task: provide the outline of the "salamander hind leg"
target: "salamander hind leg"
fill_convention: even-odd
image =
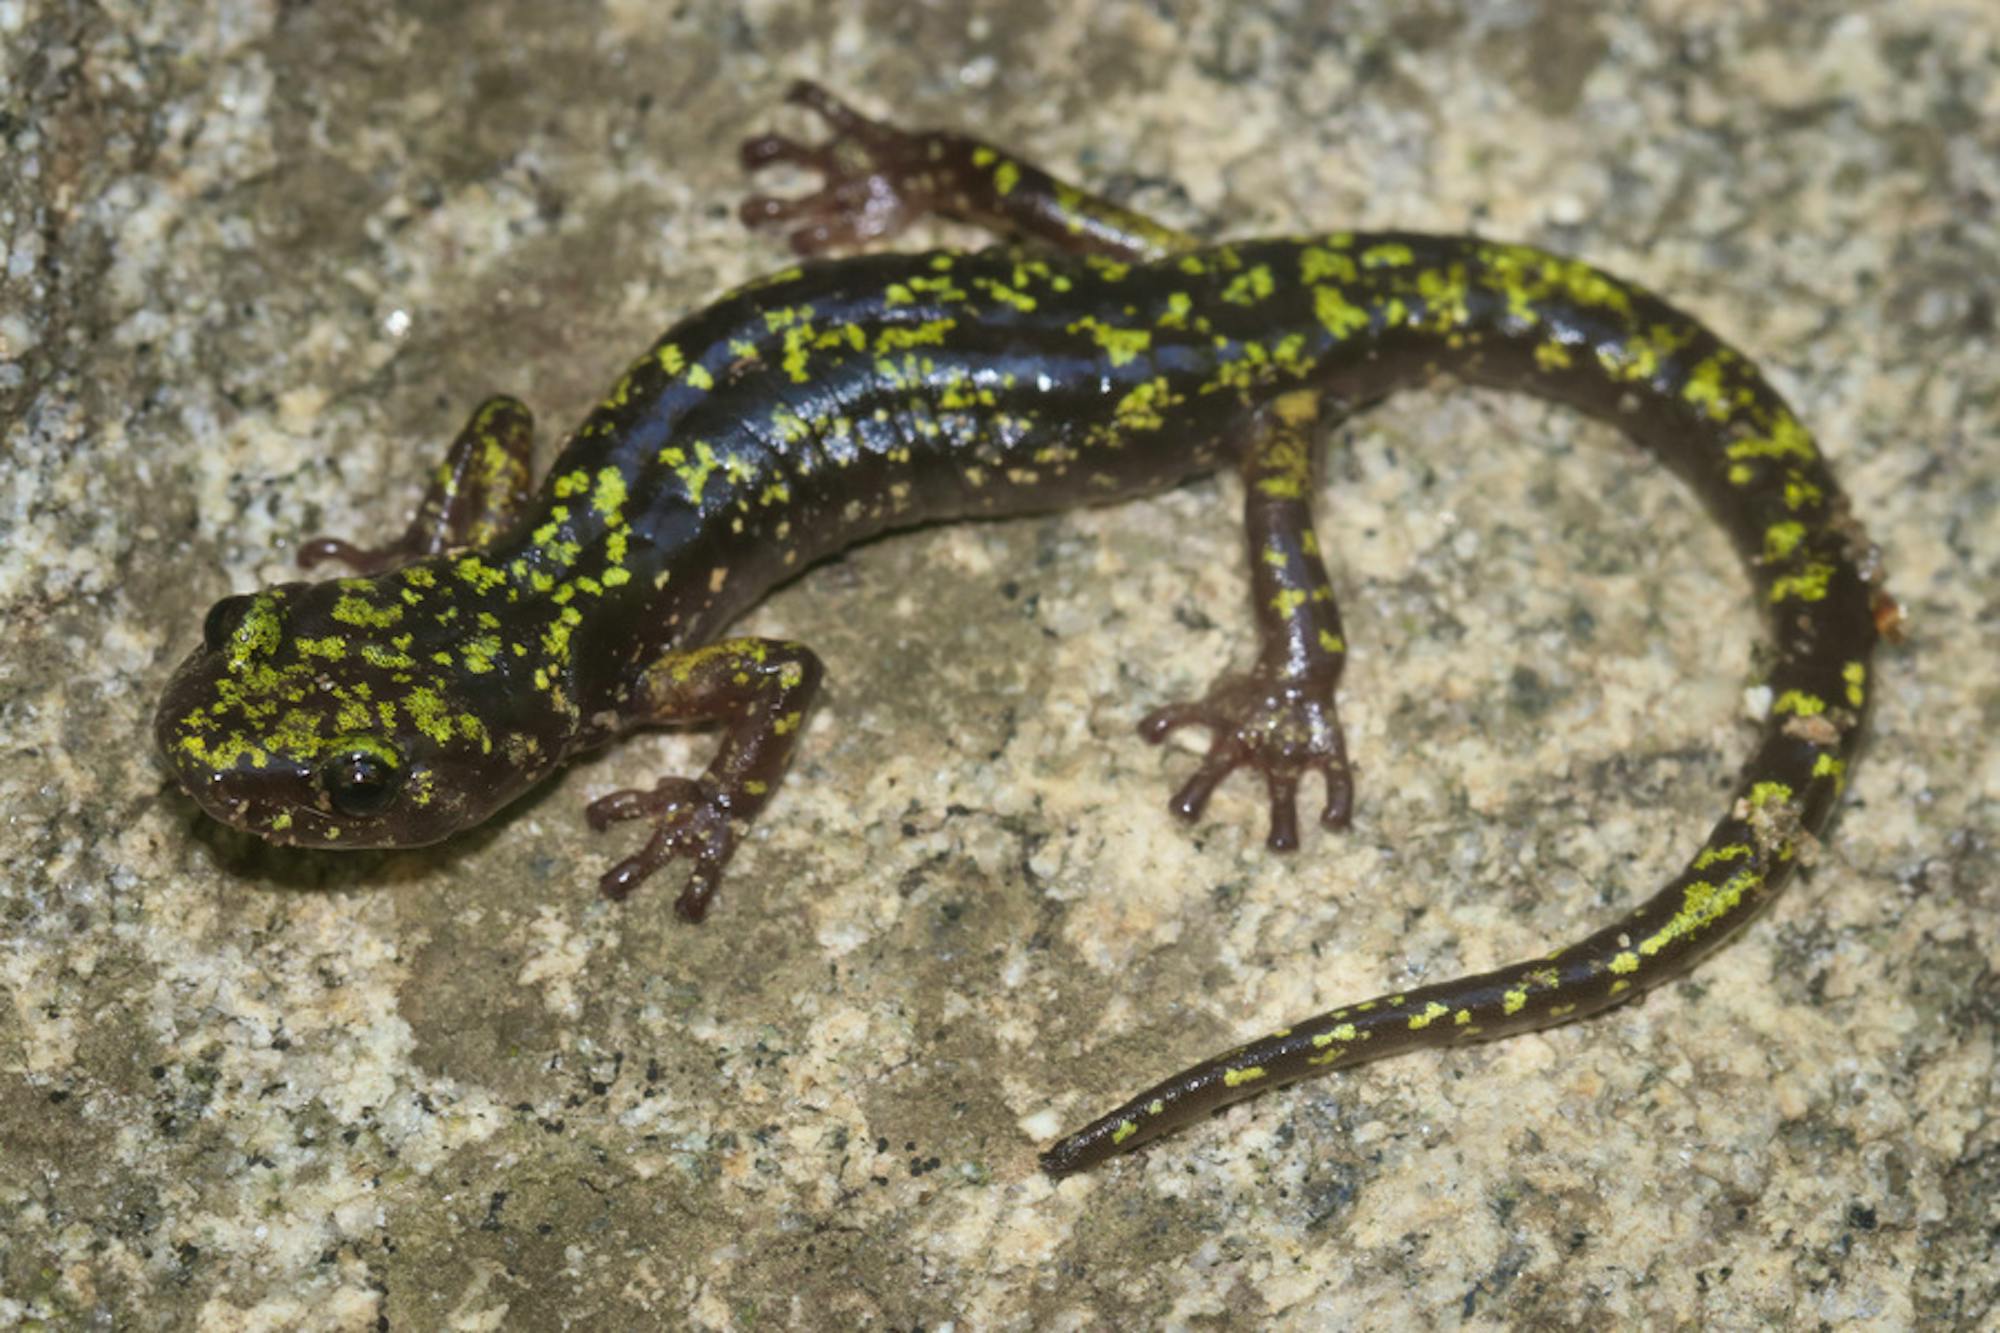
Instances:
[[[600,832],[623,820],[651,819],[655,830],[645,846],[606,872],[599,884],[605,896],[620,900],[673,857],[692,861],[690,876],[675,905],[678,915],[696,923],[705,916],[737,841],[738,827],[756,818],[781,780],[823,672],[818,658],[800,643],[741,637],[665,656],[647,670],[622,712],[627,727],[721,720],[724,733],[715,758],[699,778],[666,777],[650,790],[620,790],[604,796],[587,807],[587,821]]]
[[[485,400],[472,414],[439,463],[417,511],[405,532],[398,539],[379,546],[360,546],[338,538],[317,537],[300,545],[297,562],[307,569],[324,559],[335,559],[366,575],[446,551],[483,545],[507,528],[525,505],[530,491],[533,418],[527,407],[511,397],[497,396]]]
[[[1251,672],[1221,676],[1202,700],[1154,709],[1140,724],[1141,735],[1155,744],[1183,726],[1202,726],[1212,733],[1211,745],[1200,766],[1169,802],[1171,810],[1186,819],[1198,818],[1215,788],[1236,768],[1250,768],[1264,774],[1272,814],[1268,843],[1276,851],[1298,846],[1296,803],[1301,778],[1311,771],[1322,775],[1327,793],[1319,822],[1332,830],[1347,827],[1352,809],[1352,777],[1333,697],[1346,655],[1340,620],[1310,516],[1311,456],[1319,404],[1312,394],[1294,392],[1274,402],[1253,429],[1242,463],[1255,611],[1263,646]]]
[[[738,209],[747,226],[786,226],[792,249],[809,257],[892,237],[925,215],[945,214],[1003,234],[1024,236],[1072,253],[1096,253],[1129,260],[1153,258],[1193,247],[1195,239],[1114,203],[1071,186],[992,145],[950,131],[901,129],[865,117],[814,83],[794,83],[785,100],[812,110],[832,129],[831,139],[811,145],[774,133],[744,140],[739,155],[748,171],[782,163],[821,175],[821,189],[792,199],[755,194]]]

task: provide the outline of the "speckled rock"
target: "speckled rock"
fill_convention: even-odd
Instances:
[[[2000,530],[2000,19],[1990,4],[1531,0],[949,5],[198,3],[0,1],[0,966],[0,1326],[139,1328],[977,1327],[1985,1326],[2000,1303],[1997,1034]],[[577,769],[485,830],[425,851],[317,857],[260,846],[202,821],[149,754],[152,698],[215,597],[283,576],[302,536],[400,526],[423,467],[482,394],[519,393],[555,437],[671,317],[783,258],[735,225],[737,136],[794,121],[776,95],[803,74],[903,120],[969,126],[1174,223],[1218,236],[1343,224],[1481,231],[1577,253],[1665,292],[1757,356],[1817,433],[1887,557],[1911,641],[1882,657],[1874,739],[1825,854],[1760,924],[1689,979],[1599,1020],[1475,1050],[1387,1062],[1260,1099],[1102,1171],[1053,1186],[1034,1170],[1037,1145],[1162,1073],[1291,1017],[1544,950],[1649,893],[1705,831],[1742,756],[1758,626],[1743,577],[1689,495],[1607,431],[1531,400],[1442,388],[1399,398],[1337,431],[1320,500],[1353,653],[1342,704],[1360,771],[1356,829],[1281,859],[1264,852],[1257,791],[1232,782],[1193,831],[1163,810],[1191,756],[1132,734],[1145,708],[1191,691],[1248,647],[1233,482],[1061,517],[918,532],[863,548],[780,591],[748,623],[814,643],[830,674],[796,769],[700,929],[673,920],[662,889],[613,906],[591,886],[625,844],[582,827],[588,797],[704,762],[705,736],[644,737]]]

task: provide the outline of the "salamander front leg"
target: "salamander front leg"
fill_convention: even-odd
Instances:
[[[525,505],[530,491],[533,418],[527,407],[513,398],[497,395],[481,403],[445,453],[408,528],[399,539],[377,547],[359,546],[338,538],[317,537],[300,545],[297,562],[307,568],[330,557],[362,573],[373,573],[450,550],[482,545],[506,529]]]
[[[667,655],[647,670],[623,712],[627,726],[722,721],[723,738],[714,760],[699,778],[664,777],[651,791],[620,790],[592,802],[585,814],[598,832],[626,819],[650,818],[656,829],[644,847],[606,872],[599,884],[605,896],[621,900],[670,859],[680,855],[693,862],[688,882],[674,905],[679,916],[696,923],[704,917],[736,845],[737,829],[760,813],[783,776],[823,672],[818,658],[801,643],[741,637]]]
[[[1202,700],[1157,708],[1140,723],[1141,735],[1156,744],[1180,727],[1197,724],[1212,731],[1212,744],[1198,769],[1169,802],[1173,812],[1189,820],[1198,818],[1215,788],[1232,770],[1247,766],[1265,775],[1272,819],[1267,845],[1278,851],[1298,846],[1296,799],[1301,776],[1314,770],[1323,776],[1327,793],[1320,823],[1333,830],[1348,826],[1353,784],[1333,698],[1346,655],[1340,620],[1311,519],[1312,455],[1319,400],[1304,391],[1278,398],[1253,432],[1242,463],[1255,611],[1263,643],[1258,662],[1249,673],[1219,677]]]
[[[788,91],[787,102],[812,109],[834,132],[827,142],[809,145],[775,133],[757,136],[743,142],[739,154],[748,171],[782,163],[822,175],[822,189],[801,197],[784,199],[760,195],[745,200],[738,211],[747,226],[789,226],[789,243],[801,255],[817,255],[891,237],[924,215],[946,214],[1005,235],[1021,235],[1072,253],[1094,253],[1130,260],[1154,258],[1194,247],[1195,238],[1070,185],[990,144],[945,130],[906,131],[865,117],[814,83],[798,82]]]

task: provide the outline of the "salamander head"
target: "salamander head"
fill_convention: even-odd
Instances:
[[[464,635],[441,633],[428,606],[405,606],[381,580],[347,579],[319,584],[290,583],[220,600],[207,614],[203,643],[181,664],[163,695],[155,720],[156,743],[178,782],[211,817],[276,842],[317,847],[358,848],[415,846],[437,841],[483,820],[547,772],[558,756],[552,727],[507,723],[508,663]]]

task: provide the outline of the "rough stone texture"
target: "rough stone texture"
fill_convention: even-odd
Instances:
[[[134,1328],[963,1327],[1990,1324],[2000,1295],[1996,1033],[2000,406],[2000,18],[1989,3],[1446,2],[1005,4],[972,18],[952,5],[678,4],[0,0],[0,863],[0,1324]],[[1825,856],[1764,921],[1689,980],[1604,1019],[1459,1054],[1405,1058],[1268,1097],[1060,1188],[1035,1173],[1036,1144],[1155,1076],[1289,1017],[1544,949],[1648,893],[1704,831],[1742,754],[1756,620],[1740,574],[1688,495],[1612,435],[1533,401],[1440,388],[1368,412],[1339,431],[1323,497],[1354,653],[1343,707],[1361,767],[1358,827],[1284,860],[1265,854],[1256,792],[1235,782],[1193,832],[1162,810],[1188,755],[1145,748],[1130,723],[1245,650],[1234,486],[1215,482],[1119,509],[913,534],[858,551],[772,598],[751,623],[815,642],[832,680],[795,773],[700,929],[670,919],[665,886],[615,907],[590,887],[621,842],[582,828],[588,796],[702,762],[704,737],[644,738],[572,773],[493,827],[436,850],[320,859],[258,846],[201,821],[149,756],[152,697],[214,597],[283,576],[301,536],[399,526],[423,465],[482,393],[521,393],[554,437],[671,316],[782,259],[733,223],[738,135],[795,120],[774,99],[802,73],[906,120],[969,125],[1174,222],[1231,235],[1343,223],[1483,231],[1576,252],[1668,292],[1759,357],[1820,436],[1888,557],[1912,638],[1882,658],[1874,741]]]

